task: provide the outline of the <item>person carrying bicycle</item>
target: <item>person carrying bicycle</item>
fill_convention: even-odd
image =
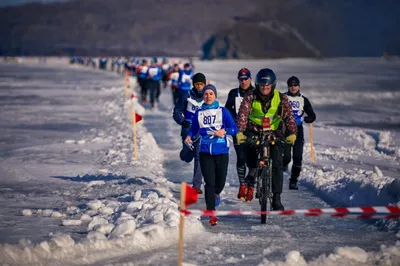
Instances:
[[[197,110],[192,120],[192,124],[185,141],[188,146],[193,144],[192,137],[200,133],[200,162],[201,170],[205,183],[205,197],[207,210],[214,211],[216,206],[219,206],[221,200],[220,195],[225,185],[229,159],[229,142],[227,135],[233,136],[237,134],[238,130],[236,125],[229,111],[224,107],[222,107],[216,99],[217,95],[217,91],[214,85],[208,84],[203,88],[204,102],[200,110]],[[214,215],[210,217],[209,223],[213,226],[217,224],[218,218]]]
[[[257,174],[257,148],[253,140],[258,138],[263,132],[266,138],[270,138],[274,140],[274,144],[270,143],[270,154],[272,161],[272,191],[273,195],[272,202],[272,210],[285,210],[281,202],[281,196],[283,185],[283,141],[293,145],[296,139],[297,129],[291,106],[286,95],[279,92],[276,88],[276,75],[270,68],[264,68],[257,73],[255,81],[255,91],[249,90],[245,95],[239,110],[237,121],[239,132],[236,136],[237,142],[240,144],[246,142],[246,163],[249,169],[249,173],[246,177],[247,188],[246,201],[252,201]],[[285,138],[285,132],[290,135]]]

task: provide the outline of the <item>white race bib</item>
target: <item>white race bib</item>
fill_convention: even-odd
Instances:
[[[156,76],[158,73],[158,68],[150,68],[149,71],[149,75],[154,76]]]
[[[140,73],[144,73],[145,74],[147,72],[148,68],[147,66],[143,66],[140,70]]]
[[[240,106],[243,100],[243,97],[238,96],[236,97],[235,98],[235,109],[237,115],[239,112]]]
[[[171,80],[173,80],[177,81],[179,78],[179,72],[175,72],[171,74]]]
[[[291,106],[293,111],[303,111],[304,109],[304,98],[300,96],[292,97],[294,96],[288,96],[289,102]]]
[[[186,100],[188,101],[187,108],[186,110],[191,113],[195,113],[198,109],[200,109],[202,105],[204,102],[205,101],[198,102],[193,99],[189,98]]]
[[[219,109],[213,109],[203,110],[199,112],[198,120],[200,128],[214,128],[217,130],[221,129],[223,124],[222,122],[223,118],[222,113],[222,108],[217,108]]]
[[[192,80],[190,75],[184,74],[182,76],[182,82],[185,83],[191,83]]]
[[[297,121],[298,120],[303,121],[304,107],[304,98],[300,96],[289,96],[288,94],[288,99],[293,111],[293,113]]]
[[[163,64],[162,67],[163,70],[166,71],[170,68],[170,65],[168,64]]]

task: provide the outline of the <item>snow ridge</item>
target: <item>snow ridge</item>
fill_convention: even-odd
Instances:
[[[121,96],[124,92],[122,88],[118,89],[113,88],[107,91],[103,88],[103,92],[110,95],[112,100],[103,102],[104,110],[103,114],[109,118],[108,126],[104,129],[92,129],[87,132],[84,140],[68,140],[64,144],[73,145],[85,143],[100,143],[105,144],[104,148],[96,151],[98,159],[97,163],[103,167],[91,173],[87,173],[71,178],[84,184],[79,191],[65,193],[66,208],[61,210],[43,209],[27,209],[21,210],[21,215],[30,216],[44,216],[59,219],[62,226],[79,226],[84,233],[85,237],[78,238],[68,234],[55,234],[50,236],[50,240],[39,243],[33,243],[29,240],[21,240],[19,245],[13,245],[5,244],[0,246],[0,256],[2,264],[34,265],[61,265],[81,263],[91,263],[127,254],[132,254],[158,247],[168,246],[177,241],[179,220],[178,201],[172,194],[172,190],[176,190],[179,185],[169,182],[163,175],[162,162],[163,154],[152,135],[141,125],[137,125],[138,147],[139,160],[133,161],[132,126],[129,122],[129,101],[120,103]],[[185,232],[187,239],[204,230],[202,224],[194,217],[187,217]],[[136,110],[143,113],[144,109],[135,102]]]

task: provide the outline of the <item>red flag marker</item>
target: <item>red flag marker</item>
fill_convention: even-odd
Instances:
[[[137,123],[143,119],[142,116],[136,113],[135,114],[135,122]]]
[[[185,197],[185,206],[188,206],[197,202],[198,198],[198,194],[197,190],[186,184],[185,189],[186,190]]]

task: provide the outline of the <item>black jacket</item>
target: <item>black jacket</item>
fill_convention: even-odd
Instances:
[[[231,114],[233,118],[235,121],[236,122],[237,115],[236,110],[239,110],[240,105],[239,107],[238,105],[236,109],[236,103],[235,99],[239,96],[243,98],[245,93],[250,90],[254,90],[255,89],[252,84],[247,90],[244,90],[241,88],[240,87],[232,89],[229,93],[228,96],[225,106]]]

